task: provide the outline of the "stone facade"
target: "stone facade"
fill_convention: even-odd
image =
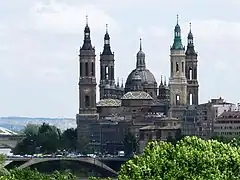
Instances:
[[[147,67],[145,60],[145,54],[142,49],[142,43],[140,39],[140,47],[136,57],[136,66],[128,76],[124,88],[124,81],[120,87],[119,80],[115,81],[115,59],[114,54],[111,50],[110,41],[110,36],[107,28],[104,38],[104,46],[103,51],[100,55],[100,80],[99,85],[100,101],[96,104],[96,87],[95,50],[91,43],[90,34],[90,29],[87,23],[84,32],[84,41],[83,45],[80,49],[79,59],[80,63],[79,90],[79,112],[77,116],[78,137],[85,136],[93,146],[101,143],[101,150],[106,149],[107,144],[121,144],[126,133],[130,131],[139,139],[140,137],[140,129],[146,126],[154,126],[157,131],[166,132],[163,127],[156,124],[168,116],[175,120],[182,122],[185,128],[184,131],[187,135],[195,132],[195,120],[187,115],[188,107],[191,103],[197,106],[198,102],[197,62],[197,56],[194,54],[193,37],[190,29],[188,37],[188,47],[186,52],[181,40],[181,30],[178,22],[174,30],[174,42],[171,48],[170,60],[171,64],[170,69],[171,73],[168,84],[166,78],[163,83],[162,77],[158,87],[155,77]],[[178,124],[179,127],[171,130],[178,132],[181,125]],[[166,141],[166,136],[162,134],[161,139]],[[190,102],[190,93],[192,99]]]

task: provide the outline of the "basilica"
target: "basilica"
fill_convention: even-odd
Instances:
[[[79,111],[76,116],[78,129],[78,137],[86,136],[91,143],[100,144],[106,148],[106,143],[115,142],[123,142],[123,134],[130,130],[140,140],[144,140],[150,129],[155,132],[155,138],[165,140],[170,136],[174,137],[181,131],[183,127],[182,123],[184,114],[188,106],[198,105],[198,97],[199,89],[197,69],[198,63],[197,59],[198,55],[194,48],[193,35],[191,29],[191,23],[187,39],[187,48],[182,43],[181,30],[177,17],[177,22],[174,29],[174,38],[173,43],[170,49],[170,76],[168,82],[166,77],[158,83],[152,73],[147,67],[145,59],[145,54],[142,48],[142,43],[140,38],[140,45],[138,53],[136,55],[136,66],[128,76],[126,82],[120,83],[115,77],[115,61],[114,54],[111,50],[110,39],[110,35],[107,26],[104,38],[104,45],[102,53],[100,55],[100,82],[96,81],[96,68],[95,49],[91,42],[90,33],[90,28],[87,21],[84,31],[84,37],[83,44],[80,49],[79,59],[80,63],[79,90]],[[96,96],[97,84],[99,88],[100,99],[97,103]],[[111,133],[115,134],[113,137]]]

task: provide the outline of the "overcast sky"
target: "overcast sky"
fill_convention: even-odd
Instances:
[[[85,24],[85,17],[88,13],[91,32],[92,44],[96,47],[97,69],[97,79],[99,79],[99,55],[103,48],[103,38],[105,31],[105,24],[108,23],[112,49],[115,53],[116,67],[116,76],[125,79],[135,66],[136,60],[136,54],[139,48],[139,38],[143,38],[143,49],[146,54],[147,68],[152,71],[159,83],[161,75],[169,77],[170,65],[169,53],[173,40],[173,30],[176,23],[176,15],[179,14],[179,21],[181,26],[183,41],[186,45],[186,37],[189,30],[189,22],[192,22],[192,31],[194,36],[195,48],[199,55],[199,67],[200,99],[201,103],[220,96],[230,102],[237,103],[240,99],[239,94],[240,86],[239,81],[240,61],[239,55],[240,35],[240,0],[221,1],[217,0],[203,0],[199,1],[187,0],[182,1],[174,0],[123,0],[119,1],[113,0],[90,0],[86,1],[80,0],[2,0],[0,10],[0,116],[74,117],[78,110],[78,80],[79,72],[78,52],[83,40],[83,32]]]

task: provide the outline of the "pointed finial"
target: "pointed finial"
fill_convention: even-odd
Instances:
[[[117,79],[117,85],[119,88],[119,76]]]
[[[123,87],[123,77],[122,80],[121,78],[122,82],[121,87]]]
[[[166,75],[165,77],[164,82],[165,87],[167,84],[166,79]]]
[[[179,21],[179,15],[177,13],[177,25]]]
[[[140,37],[140,52],[142,49],[142,39]]]
[[[106,33],[108,33],[108,24],[106,24]]]
[[[88,25],[88,15],[86,15],[86,25]]]
[[[189,25],[190,31],[191,33],[191,25],[192,25],[190,21]]]
[[[162,74],[161,77],[161,86],[163,83],[162,78]]]

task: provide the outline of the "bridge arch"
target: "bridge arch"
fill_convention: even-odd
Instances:
[[[83,158],[33,158],[26,162],[17,168],[22,169],[23,169],[31,166],[37,164],[46,162],[55,161],[73,161],[77,162],[84,163],[94,166],[98,168],[105,174],[107,174],[111,176],[116,176],[117,174],[117,172],[108,166],[104,163],[95,158],[87,157]]]

